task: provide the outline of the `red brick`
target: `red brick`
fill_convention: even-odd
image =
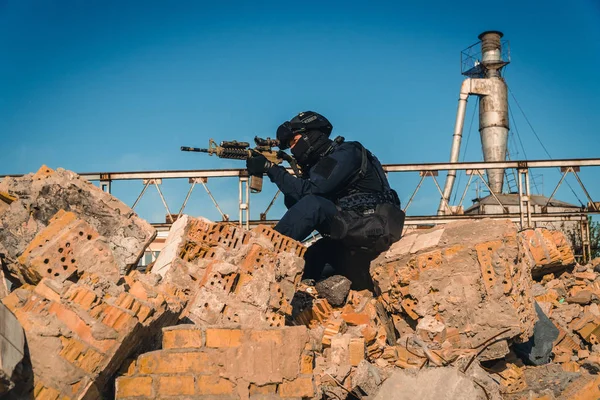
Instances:
[[[47,278],[43,278],[38,285],[34,288],[34,292],[44,297],[49,300],[56,302],[60,302],[61,297],[59,293],[58,293],[45,283],[49,282]]]
[[[130,286],[129,293],[134,296],[142,300],[149,301],[149,298],[148,293],[145,287],[142,283],[135,281],[137,282],[133,282]]]
[[[352,366],[356,366],[364,359],[365,347],[365,342],[364,338],[351,338],[349,345],[349,361]]]
[[[206,347],[236,347],[241,344],[240,339],[241,341],[242,331],[238,329],[216,329],[210,328],[206,330]]]
[[[16,313],[16,310],[21,307],[21,299],[17,296],[17,292],[13,291],[12,293],[1,299],[2,302],[11,312]]]
[[[60,392],[56,389],[44,386],[41,382],[35,385],[34,392],[34,398],[37,400],[64,400],[62,399],[71,400],[65,396],[60,397]]]
[[[219,372],[220,368],[218,361],[220,354],[214,353],[209,354],[204,352],[180,352],[156,351],[141,355],[138,360],[138,367],[141,374],[166,374],[189,373],[214,373]]]
[[[54,303],[49,307],[48,312],[55,315],[61,321],[70,329],[79,336],[80,339],[96,348],[106,352],[117,343],[116,341],[111,339],[101,340],[97,340],[93,337],[92,330],[76,313],[70,310],[63,305],[58,303]]]
[[[152,389],[152,377],[119,377],[116,381],[116,399],[139,396],[143,396],[147,398],[153,396]]]
[[[127,325],[135,324],[134,317],[127,313],[114,306],[109,305],[103,310],[101,322],[108,326],[113,327],[115,330],[120,331]]]
[[[88,348],[85,344],[78,340],[71,338],[60,337],[63,347],[59,354],[61,356],[71,363],[75,363],[82,353]]]
[[[154,311],[130,294],[126,293],[122,293],[117,300],[116,305],[122,308],[132,311],[135,316],[137,317],[140,322],[144,322],[148,316],[152,315],[153,312]]]
[[[69,293],[69,300],[79,305],[83,308],[87,310],[91,309],[92,306],[95,302],[97,298],[96,294],[94,292],[83,287],[78,287]]]
[[[104,357],[104,355],[92,349],[80,341],[74,338],[70,338],[60,337],[63,344],[63,348],[59,354],[69,362],[89,373],[94,373],[100,367]]]
[[[190,375],[184,376],[179,375],[175,376],[161,376],[159,379],[158,391],[159,397],[166,396],[193,395],[195,391],[194,382],[194,376]]]
[[[285,381],[279,385],[279,389],[278,393],[280,397],[284,398],[293,397],[313,397],[315,393],[313,381],[312,376],[301,376],[292,381]]]
[[[100,368],[101,370],[101,364],[104,359],[104,354],[97,352],[92,349],[88,349],[84,355],[78,360],[78,366],[85,371],[91,374],[96,372]]]
[[[284,338],[282,329],[270,329],[268,330],[261,330],[251,331],[249,340],[254,343],[270,342],[277,345],[284,343]]]
[[[353,326],[364,325],[369,324],[371,320],[369,316],[365,313],[346,312],[341,314],[341,318],[349,325],[355,325]]]
[[[254,384],[250,384],[249,393],[251,396],[256,395],[272,395],[276,394],[277,388],[277,384],[267,384],[262,386],[258,386]]]
[[[197,394],[204,395],[216,395],[229,394],[233,393],[234,385],[228,380],[221,378],[217,376],[209,375],[203,375],[198,378],[198,390]]]
[[[173,330],[167,330],[163,331],[163,340],[162,345],[163,349],[174,349],[197,348],[202,348],[202,331],[198,329],[175,329]]]
[[[303,374],[312,374],[313,372],[314,355],[313,354],[310,350],[305,350],[302,355],[301,361],[300,364],[300,372]]]

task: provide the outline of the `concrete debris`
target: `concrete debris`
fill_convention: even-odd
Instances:
[[[353,392],[371,396],[377,393],[383,380],[382,375],[376,367],[372,365],[366,360],[362,360],[357,366],[355,373],[352,379]]]
[[[534,334],[527,342],[515,344],[513,348],[519,356],[526,364],[539,365],[548,364],[551,360],[553,344],[560,334],[556,327],[544,313],[536,302],[535,307],[538,319],[534,327]]]
[[[350,289],[352,282],[344,276],[338,275],[334,275],[316,283],[316,289],[320,295],[328,301],[333,307],[339,307],[344,305]]]
[[[400,400],[411,400],[415,399],[426,400],[452,400],[456,399],[467,400],[484,400],[487,398],[483,389],[479,387],[469,378],[454,368],[447,367],[445,368],[433,368],[421,370],[405,370],[395,371],[382,385],[376,396],[372,400],[385,400],[389,399]]]
[[[8,309],[4,304],[0,303],[0,395],[7,392],[15,386],[15,379],[23,379],[19,373],[19,366],[24,357],[25,349],[25,338],[23,330],[20,324],[16,318]]]
[[[600,399],[600,285],[599,258],[586,265],[578,265],[562,233],[539,228],[519,232],[509,221],[489,220],[457,222],[408,234],[370,264],[375,290],[352,290],[347,278],[333,277],[315,284],[301,281],[306,247],[262,225],[248,231],[236,225],[182,215],[175,223],[157,260],[147,271],[132,268],[156,232],[122,203],[68,171],[43,168],[35,174],[0,182],[0,263],[11,285],[0,284],[0,394],[9,399],[189,399],[413,399]]]

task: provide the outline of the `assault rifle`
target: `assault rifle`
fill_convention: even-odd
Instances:
[[[254,141],[257,147],[251,148],[249,142],[228,141],[224,141],[219,145],[212,139],[210,139],[208,148],[181,147],[181,151],[202,152],[211,155],[215,155],[221,158],[245,160],[259,153],[266,157],[266,159],[275,164],[280,164],[284,161],[288,162],[296,175],[300,175],[296,161],[292,156],[281,150],[273,150],[273,147],[278,147],[280,142],[276,139],[254,137]],[[262,173],[260,176],[256,175],[250,176],[250,181],[249,185],[252,193],[257,193],[261,192],[263,183]]]

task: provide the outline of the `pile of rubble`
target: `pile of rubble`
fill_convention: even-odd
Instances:
[[[36,174],[0,181],[0,261],[9,286],[0,278],[0,394],[13,399],[257,399],[293,398],[324,399],[596,399],[600,397],[600,292],[599,259],[586,266],[578,265],[562,233],[541,229],[518,231],[511,222],[496,220],[454,223],[408,234],[370,264],[376,292],[351,290],[348,279],[336,275],[315,284],[302,280],[305,246],[263,225],[248,231],[231,224],[181,216],[172,227],[166,243],[157,260],[145,272],[135,268],[142,253],[155,237],[155,230],[118,200],[70,172],[42,167]]]

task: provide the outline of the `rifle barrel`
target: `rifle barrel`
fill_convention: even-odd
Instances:
[[[209,149],[203,148],[199,148],[191,147],[181,146],[181,151],[201,152],[208,153],[209,153]]]

